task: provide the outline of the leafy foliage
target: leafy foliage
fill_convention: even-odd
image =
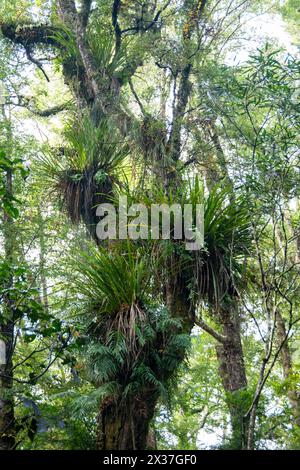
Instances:
[[[180,322],[170,318],[166,310],[159,305],[155,306],[149,295],[149,284],[152,274],[149,264],[149,260],[128,246],[128,250],[110,254],[103,250],[92,253],[89,257],[85,257],[79,264],[78,277],[75,283],[76,291],[83,295],[86,303],[86,311],[91,319],[88,328],[88,338],[95,338],[87,347],[87,362],[92,380],[98,387],[97,398],[116,395],[128,399],[143,388],[150,388],[154,394],[159,392],[165,394],[168,382],[176,370],[177,363],[183,359],[190,340],[180,332]]]
[[[78,124],[67,129],[66,134],[68,145],[64,150],[59,161],[57,161],[57,155],[50,153],[39,155],[36,162],[37,173],[47,187],[58,194],[64,207],[69,215],[72,222],[77,224],[82,219],[92,234],[95,232],[95,214],[96,206],[102,202],[107,201],[112,191],[112,185],[117,182],[117,174],[121,171],[120,166],[129,153],[126,144],[112,141],[112,134],[108,124],[105,120],[97,126],[85,115],[82,119]]]

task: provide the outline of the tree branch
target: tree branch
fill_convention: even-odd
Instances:
[[[181,135],[182,121],[192,88],[190,81],[190,76],[192,68],[192,58],[189,56],[187,63],[181,71],[181,73],[176,101],[176,103],[173,109],[173,116],[171,130],[169,137],[169,146],[171,150],[171,158],[175,161],[179,160],[181,145]],[[208,0],[199,0],[196,6],[189,11],[187,20],[183,28],[183,41],[189,43],[193,30],[202,15]]]
[[[162,13],[167,9],[170,4],[172,0],[168,0],[164,6],[158,11],[154,18],[150,23],[145,29],[145,31],[147,31],[151,29],[158,21]]]
[[[129,80],[129,85],[132,93],[139,106],[141,111],[143,115],[145,115],[145,111],[142,103],[133,86],[132,80],[130,78]]]
[[[33,46],[40,44],[47,45],[51,45],[55,47],[62,47],[55,38],[55,33],[62,32],[60,28],[52,26],[46,25],[19,25],[12,23],[0,23],[0,28],[2,33],[4,37],[10,40],[16,44],[19,44],[25,47]]]
[[[115,56],[119,52],[121,45],[121,39],[122,33],[119,24],[118,20],[118,16],[121,4],[121,0],[114,0],[112,10],[112,24],[114,28],[115,34]]]
[[[201,328],[219,342],[223,344],[226,343],[227,339],[226,337],[216,331],[200,318],[196,318],[195,320],[195,324]]]
[[[124,34],[130,32],[136,33],[141,32],[146,32],[153,28],[157,23],[163,12],[167,9],[170,4],[172,0],[168,0],[164,6],[157,12],[153,19],[149,22],[147,26],[143,27],[143,25],[138,24],[140,25],[133,27],[131,27],[121,31],[121,34]]]
[[[86,29],[91,11],[91,8],[92,0],[83,0],[81,9],[80,14],[81,23],[84,29]]]
[[[27,59],[34,64],[39,68],[48,82],[50,82],[50,80],[48,76],[44,70],[42,65],[41,62],[32,56],[31,51],[29,46],[25,46],[25,50]]]
[[[68,103],[62,103],[64,104],[57,105],[43,110],[33,109],[29,109],[29,111],[36,115],[40,117],[48,117],[53,116],[63,111],[70,109],[70,104]]]

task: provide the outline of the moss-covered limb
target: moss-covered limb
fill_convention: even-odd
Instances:
[[[63,52],[65,48],[63,37],[68,41],[68,36],[65,30],[57,26],[45,24],[28,24],[8,23],[0,22],[0,27],[3,37],[11,41],[16,45],[23,47],[28,59],[40,68],[42,67],[42,63],[36,61],[33,54],[34,50],[40,47],[45,48],[59,49]],[[65,81],[72,91],[76,99],[79,108],[88,107],[93,100],[91,89],[88,82],[85,69],[82,64],[78,63],[77,58],[62,53],[61,55],[63,70]]]
[[[63,51],[64,46],[60,38],[66,36],[66,31],[59,27],[45,24],[30,24],[0,23],[0,27],[3,37],[11,41],[15,44],[23,47],[28,59],[37,65],[33,55],[33,50],[42,47],[56,48]],[[66,83],[73,92],[79,107],[88,107],[94,98],[86,74],[85,69],[82,64],[78,63],[77,58],[68,56],[64,57],[61,55],[62,60],[63,72]],[[39,62],[39,68],[43,65]]]
[[[220,343],[224,345],[226,341],[226,337],[221,334],[214,329],[210,326],[201,318],[196,318],[195,323],[195,324],[201,328],[206,332],[209,334]]]
[[[53,26],[45,24],[28,24],[6,23],[0,22],[0,28],[3,36],[8,39],[12,41],[13,43],[21,45],[25,47],[41,45],[45,45],[57,47],[61,47],[60,43],[55,39],[56,33],[61,32],[60,28]]]
[[[27,109],[31,113],[36,116],[43,117],[47,118],[58,114],[64,111],[71,110],[73,106],[72,100],[66,102],[48,107],[49,108],[40,109],[37,105],[32,99],[25,96],[21,94],[17,94],[14,100],[7,99],[6,104],[15,107],[19,107]]]
[[[44,109],[32,108],[31,106],[29,109],[31,113],[40,117],[50,117],[60,113],[60,112],[65,111],[71,109],[71,104],[69,103],[61,103],[63,104],[56,105],[52,107]]]

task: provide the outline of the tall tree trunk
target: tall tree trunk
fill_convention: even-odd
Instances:
[[[294,420],[294,426],[298,427],[299,438],[300,440],[300,396],[297,392],[294,387],[288,384],[287,396],[290,404],[292,413]],[[283,374],[286,381],[290,380],[292,376],[293,372],[292,358],[288,341],[284,341],[281,351],[281,359]],[[283,344],[282,343],[286,337],[286,330],[285,323],[284,319],[279,311],[277,311],[277,336],[279,344]]]
[[[247,389],[247,381],[241,337],[241,333],[239,307],[236,299],[233,298],[228,304],[223,305],[216,317],[216,320],[222,329],[222,341],[219,341],[216,347],[216,352],[219,365],[219,370],[220,376],[226,396],[226,401],[229,409],[232,432],[230,442],[230,447],[237,449],[242,449],[246,448],[246,439],[248,423],[244,419],[244,415],[247,409],[247,403],[245,403],[245,392]],[[215,162],[212,167],[207,168],[206,180],[207,186],[211,189],[222,180],[232,190],[232,198],[234,199],[233,185],[228,172],[226,160],[220,141],[215,123],[215,121],[211,121],[203,127],[207,141],[212,147],[215,158]],[[216,337],[219,335],[212,335]]]
[[[289,337],[285,340],[287,331],[286,330],[285,321],[279,309],[276,310],[277,319],[276,332],[278,344],[283,344],[280,355],[283,374],[284,378],[288,381],[291,379],[293,372],[293,368],[292,357],[289,344]],[[296,389],[294,384],[288,384],[287,395],[290,405],[294,421],[293,424],[297,431],[297,445],[300,445],[300,396]],[[291,263],[295,263],[295,266],[299,266],[300,256],[300,237],[298,231],[295,229],[288,214],[286,218],[288,226],[295,238],[295,254],[292,256]],[[276,233],[278,242],[282,250],[284,250],[284,241],[281,232],[277,231]]]
[[[155,439],[153,439],[153,431],[151,424],[159,395],[159,391],[154,387],[151,389],[142,390],[133,401],[120,401],[112,399],[108,399],[103,401],[100,408],[98,418],[98,425],[97,448],[101,450],[141,450],[156,447]],[[191,303],[189,299],[189,291],[183,287],[178,283],[173,284],[172,281],[168,280],[165,296],[169,311],[172,317],[181,320],[182,332],[186,334],[190,334],[194,322],[191,313]],[[179,357],[179,361],[184,359],[184,353]]]
[[[119,400],[109,399],[103,401],[101,405],[98,417],[98,425],[97,448],[100,450],[146,450],[149,444],[150,426],[154,413],[156,402],[158,398],[158,393],[154,390],[146,390],[139,393],[132,401],[124,402]]]
[[[185,286],[181,284],[182,280],[178,276],[167,280],[166,284],[165,301],[171,316],[177,319],[181,322],[182,332],[189,335],[194,325],[194,309],[192,303],[190,299],[190,293],[189,289]]]
[[[40,250],[39,259],[39,270],[41,287],[42,293],[41,300],[46,312],[48,313],[49,309],[48,294],[47,290],[46,267],[46,261],[45,256],[46,252],[45,233],[45,229],[43,217],[40,206],[38,209],[38,213],[39,235],[39,246]]]
[[[12,217],[4,211],[3,220],[3,233],[4,239],[5,261],[7,264],[9,272],[7,280],[5,282],[5,292],[3,295],[3,314],[0,320],[0,339],[3,341],[5,364],[0,364],[0,450],[8,450],[13,449],[15,442],[15,429],[14,406],[12,391],[13,383],[13,375],[12,371],[13,367],[12,360],[14,345],[14,330],[13,307],[10,295],[9,290],[13,285],[13,277],[10,271],[12,265],[14,248],[13,223]],[[8,169],[6,177],[6,189],[8,193],[12,194],[12,172]]]
[[[247,423],[244,422],[244,416],[246,409],[245,398],[243,394],[247,388],[247,382],[241,338],[241,334],[239,314],[237,306],[230,304],[231,308],[223,308],[219,314],[219,322],[222,327],[222,334],[225,338],[224,342],[218,343],[216,350],[219,366],[220,375],[226,396],[226,400],[229,410],[231,420],[232,432],[230,447],[237,449],[242,449],[245,447],[244,438],[246,431]]]
[[[5,346],[5,350],[6,364],[0,364],[0,450],[10,450],[14,448],[15,442],[15,428],[14,407],[12,391],[13,382],[12,371],[12,353],[14,333],[14,323],[9,319],[6,324],[1,324],[0,332],[1,338],[4,342]]]

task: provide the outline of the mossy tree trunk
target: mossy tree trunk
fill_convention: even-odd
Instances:
[[[4,349],[3,354],[5,359],[4,364],[0,364],[0,450],[10,450],[14,448],[15,442],[15,428],[14,405],[12,388],[13,386],[13,365],[12,361],[14,346],[14,317],[12,300],[9,292],[13,285],[13,277],[10,271],[13,263],[14,243],[14,223],[12,217],[4,211],[3,218],[3,230],[4,242],[5,260],[8,270],[7,280],[6,278],[4,284],[3,304],[2,315],[0,319],[0,337]],[[12,179],[12,172],[8,169],[6,177],[6,189],[8,193],[13,194]]]
[[[220,377],[224,388],[227,403],[230,415],[232,431],[230,446],[235,449],[241,449],[245,448],[245,437],[247,433],[247,424],[244,419],[244,415],[246,411],[247,405],[245,394],[247,387],[247,382],[243,351],[241,339],[241,331],[239,314],[237,306],[232,304],[227,308],[222,308],[219,314],[219,321],[222,328],[222,334],[225,340],[221,343],[218,343],[216,350],[219,366]]]
[[[286,340],[287,334],[286,326],[284,319],[279,311],[277,311],[277,337],[279,345],[282,344],[281,353],[281,361],[284,379],[287,381],[287,395],[290,405],[293,418],[293,424],[297,434],[297,445],[300,445],[300,396],[296,389],[295,384],[291,382],[293,378],[293,368],[292,357],[288,340]]]
[[[147,390],[138,394],[134,399],[126,401],[109,399],[103,401],[100,408],[98,418],[98,424],[97,447],[100,450],[140,450],[147,449],[150,441],[149,439],[151,422],[154,415],[155,407],[158,396],[157,390]]]

